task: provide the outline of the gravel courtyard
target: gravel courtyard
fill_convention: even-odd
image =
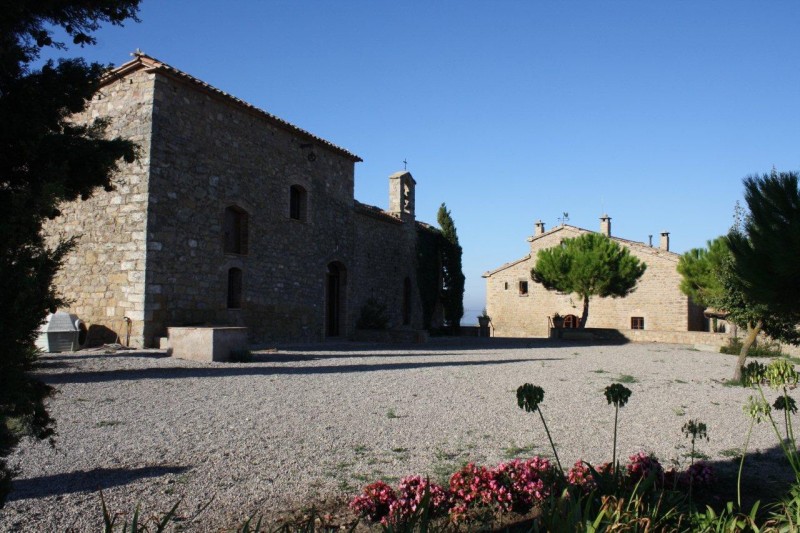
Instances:
[[[467,461],[491,465],[514,456],[551,455],[539,416],[523,412],[516,406],[515,389],[527,381],[545,388],[544,412],[565,468],[580,458],[596,463],[610,460],[614,412],[603,397],[603,389],[622,376],[632,376],[632,397],[620,415],[619,450],[624,457],[640,450],[653,451],[667,466],[674,459],[685,465],[689,442],[680,432],[685,421],[696,417],[708,424],[710,441],[698,446],[712,460],[727,461],[743,443],[748,421],[741,409],[751,391],[721,384],[732,375],[734,357],[670,344],[590,345],[527,340],[476,339],[452,340],[436,338],[426,344],[402,347],[343,343],[256,353],[253,363],[199,363],[170,358],[157,351],[84,352],[43,356],[40,377],[59,391],[49,403],[59,431],[55,448],[44,442],[26,441],[9,459],[20,471],[9,501],[0,514],[0,531],[97,531],[102,524],[99,488],[112,510],[132,512],[138,501],[146,512],[165,511],[182,498],[178,512],[186,517],[209,505],[186,530],[211,531],[233,526],[252,513],[270,513],[337,494],[352,493],[368,482],[418,473],[440,478]],[[776,438],[763,423],[755,428],[750,450],[775,448]]]

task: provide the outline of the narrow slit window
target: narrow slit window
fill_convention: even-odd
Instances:
[[[243,255],[247,255],[248,239],[248,217],[247,212],[240,208],[235,206],[230,206],[225,209],[223,228],[224,226],[224,252]]]
[[[228,270],[227,295],[227,309],[241,309],[242,297],[242,270],[238,268],[231,268]]]
[[[307,192],[301,185],[292,185],[290,189],[290,218],[301,221],[305,221],[307,217]]]

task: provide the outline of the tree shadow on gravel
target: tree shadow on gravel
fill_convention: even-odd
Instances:
[[[182,466],[153,466],[137,468],[98,468],[86,471],[79,471],[25,479],[18,478],[13,480],[13,486],[8,501],[27,499],[34,499],[80,492],[93,492],[117,486],[125,485],[141,479],[158,477],[170,474],[180,474],[185,472],[190,468]]]
[[[749,513],[756,501],[761,501],[759,512],[762,515],[769,510],[769,506],[787,496],[789,489],[794,481],[794,473],[780,447],[776,445],[769,448],[747,452],[745,457],[741,482],[742,512]],[[713,487],[707,491],[699,491],[695,495],[695,503],[702,511],[707,504],[719,511],[729,502],[737,503],[737,479],[741,456],[727,459],[708,460],[704,462],[712,467],[716,477]]]
[[[248,363],[237,366],[216,363],[215,366],[201,367],[174,367],[88,371],[42,374],[37,377],[46,383],[54,385],[68,383],[86,383],[154,379],[218,378],[223,377],[289,375],[336,374],[448,367],[488,366],[545,361],[558,359],[536,358],[538,359],[514,359],[475,361],[452,361],[430,362],[365,364],[316,366],[310,367],[284,366],[262,366],[258,364]]]
[[[108,359],[118,357],[125,357],[157,359],[169,357],[166,353],[160,352],[134,352],[121,351],[114,353],[75,353],[66,355],[62,354],[57,355],[53,354],[41,354],[39,362],[56,361],[69,361],[93,359]]]

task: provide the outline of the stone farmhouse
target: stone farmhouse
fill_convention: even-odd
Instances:
[[[672,342],[678,337],[669,332],[703,331],[706,326],[702,308],[692,303],[679,289],[680,275],[676,269],[680,255],[669,251],[669,233],[662,232],[659,247],[611,236],[611,218],[605,215],[600,220],[600,232],[629,249],[631,253],[646,264],[647,268],[633,293],[624,298],[591,298],[587,328],[609,328],[621,331],[624,335],[640,340],[650,339]],[[583,308],[583,302],[574,295],[552,292],[532,281],[530,272],[535,264],[538,250],[558,246],[563,239],[575,237],[591,231],[564,223],[546,232],[542,221],[536,221],[534,236],[528,238],[530,253],[521,259],[504,265],[483,275],[487,283],[487,311],[490,316],[495,336],[510,337],[548,337],[553,324],[551,318],[556,313],[565,317],[564,328],[576,327]],[[647,335],[651,332],[661,332],[660,336]]]
[[[390,328],[422,329],[423,316],[417,284],[416,244],[419,231],[438,231],[415,220],[415,179],[406,171],[389,176],[389,210],[361,204],[354,199],[354,168],[360,157],[139,51],[132,60],[109,72],[80,121],[102,118],[109,120],[107,135],[133,139],[141,149],[140,158],[116,175],[114,191],[62,206],[62,215],[45,228],[51,236],[79,236],[78,243],[55,281],[60,293],[71,302],[69,310],[93,327],[140,347],[157,346],[167,327],[207,324],[247,326],[252,342],[313,341],[352,335],[362,306],[370,297],[387,306]]]

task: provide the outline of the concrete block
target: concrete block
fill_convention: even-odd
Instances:
[[[230,360],[231,352],[248,349],[247,328],[243,327],[169,327],[168,332],[169,352],[172,357],[205,362],[218,362]]]

